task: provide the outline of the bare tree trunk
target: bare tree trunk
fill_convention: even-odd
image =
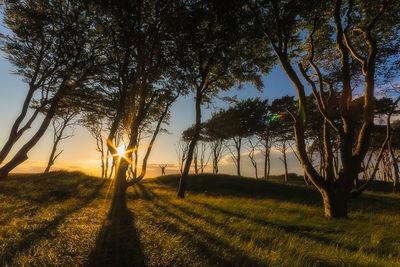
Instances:
[[[340,218],[347,217],[347,199],[348,199],[346,195],[342,193],[325,191],[320,191],[323,198],[325,216],[331,218]]]
[[[282,149],[283,155],[283,160],[285,173],[284,178],[284,182],[287,183],[288,181],[288,170],[287,163],[286,146],[286,142],[283,142],[283,151]]]
[[[235,145],[236,152],[236,156],[237,157],[233,156],[232,157],[235,162],[237,171],[237,176],[241,176],[241,153],[242,137],[238,136],[233,138]]]
[[[267,175],[268,163],[268,149],[269,148],[265,147],[265,151],[264,164],[264,180],[267,181],[268,179]]]
[[[308,173],[304,172],[303,177],[306,184],[307,185],[311,185],[310,179],[309,179],[307,174]]]
[[[218,163],[222,155],[223,145],[222,140],[214,140],[211,146],[212,154],[213,160],[212,158],[213,164],[213,174],[218,174]]]
[[[105,177],[105,162],[104,153],[102,153],[101,166],[101,178],[104,179]]]
[[[32,137],[15,155],[7,164],[0,168],[0,179],[8,176],[9,172],[26,160],[28,159],[27,153],[32,149],[41,138],[47,129],[56,112],[58,105],[61,100],[65,90],[66,90],[65,81],[64,81],[60,88],[51,101],[51,105],[48,110],[45,117],[36,133]]]
[[[184,198],[186,189],[187,180],[189,172],[193,157],[193,153],[198,139],[200,135],[201,125],[201,113],[202,91],[202,87],[197,87],[196,90],[196,95],[195,108],[196,116],[195,131],[191,141],[190,142],[189,146],[188,153],[185,164],[182,174],[180,178],[179,186],[177,196],[179,198]]]
[[[271,163],[270,162],[270,154],[268,154],[268,166],[266,180],[269,180],[270,174]]]
[[[268,136],[264,138],[264,147],[265,149],[264,154],[265,154],[264,161],[264,179],[266,182],[269,178],[270,162],[270,149],[269,138]]]
[[[396,156],[395,155],[391,142],[391,140],[389,140],[388,149],[389,149],[392,160],[393,172],[393,192],[396,193],[400,193],[400,179],[399,168]]]
[[[106,156],[104,160],[105,160],[104,175],[103,177],[106,178],[108,178],[109,161],[109,153],[110,155],[109,150],[107,146]]]
[[[58,136],[56,140],[53,144],[52,150],[49,158],[48,163],[44,171],[44,173],[48,173],[49,172],[51,167],[53,166],[55,161],[57,158],[63,151],[60,151],[56,156],[56,152],[58,145],[59,141],[61,140],[61,136]]]
[[[69,113],[63,115],[59,118],[62,122],[58,122],[56,118],[53,121],[53,128],[54,132],[53,137],[53,145],[46,169],[45,169],[44,173],[48,173],[50,170],[56,159],[60,156],[63,151],[60,151],[60,152],[56,154],[57,149],[60,142],[62,140],[72,136],[73,135],[65,136],[64,137],[64,132],[67,127],[71,125],[70,123],[73,118],[74,118],[76,114],[74,113],[67,114]]]
[[[127,208],[126,203],[126,193],[127,187],[126,176],[126,172],[128,168],[128,162],[123,158],[118,159],[116,170],[117,169],[115,176],[114,188],[112,198],[111,207],[108,215],[109,217],[110,218],[116,214]]]
[[[193,155],[194,170],[196,175],[199,173],[198,166],[198,145],[197,142],[194,150]]]
[[[24,131],[31,127],[30,126],[26,127],[22,127],[26,129],[25,130],[21,129],[22,130],[18,130],[27,113],[28,109],[34,93],[35,92],[35,88],[31,87],[30,88],[27,95],[26,95],[22,109],[19,115],[15,121],[13,125],[8,139],[0,152],[0,164],[2,163],[10,151],[12,147],[15,143],[20,137]]]

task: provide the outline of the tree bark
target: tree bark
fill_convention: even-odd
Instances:
[[[189,145],[188,153],[185,164],[182,174],[180,178],[179,186],[177,196],[179,198],[184,198],[186,189],[187,181],[188,176],[193,157],[193,153],[198,139],[200,135],[201,125],[201,113],[202,91],[202,87],[197,87],[196,90],[196,94],[195,109],[196,115],[195,131],[191,141]]]
[[[26,160],[28,159],[27,153],[32,149],[41,138],[47,129],[56,112],[58,106],[65,92],[66,89],[65,80],[52,100],[51,104],[41,125],[37,131],[33,136],[15,155],[7,164],[0,168],[0,178],[4,178],[8,176],[9,172]]]
[[[320,191],[323,199],[324,209],[325,216],[329,218],[346,218],[348,213],[347,206],[347,196],[343,194],[336,192],[331,192],[327,190],[324,190]]]
[[[44,173],[48,173],[49,172],[51,167],[53,166],[55,161],[58,157],[63,151],[60,151],[56,156],[56,152],[58,147],[59,142],[63,139],[64,130],[66,129],[69,124],[70,120],[72,119],[74,115],[72,114],[67,115],[69,116],[64,117],[61,125],[59,126],[62,128],[58,128],[55,123],[57,122],[53,121],[54,137],[52,150],[45,170]]]
[[[309,179],[307,174],[308,173],[304,172],[303,177],[306,184],[307,185],[311,185],[310,179]]]
[[[127,170],[129,165],[127,161],[123,158],[119,158],[117,163],[116,165],[116,169],[113,194],[112,198],[111,207],[108,215],[110,219],[121,211],[126,209],[127,208],[126,203],[126,192],[127,188],[126,173]]]
[[[198,168],[198,147],[197,142],[194,150],[193,155],[194,170],[196,175],[199,173]]]
[[[56,155],[55,155],[58,145],[59,141],[61,140],[61,136],[58,136],[56,140],[53,145],[51,153],[49,158],[48,163],[44,171],[44,173],[48,173],[49,172],[51,167],[53,166],[56,159],[61,153],[62,151]]]
[[[284,178],[284,182],[287,183],[288,181],[288,170],[287,163],[286,146],[286,142],[283,142],[283,152],[282,150],[283,156],[284,169],[285,171]]]
[[[32,98],[35,91],[35,88],[31,87],[30,88],[27,95],[26,96],[22,109],[19,115],[15,121],[12,127],[9,137],[7,141],[0,152],[0,164],[2,163],[10,151],[14,143],[18,140],[21,135],[18,130],[20,126],[21,122],[22,122],[26,115]]]
[[[400,193],[400,177],[398,164],[396,156],[395,156],[393,148],[391,144],[391,142],[389,139],[388,149],[389,149],[392,160],[393,170],[394,175],[393,180],[393,192],[396,193]]]
[[[270,153],[269,140],[268,136],[264,138],[265,157],[264,158],[264,179],[266,182],[269,178],[270,162]]]
[[[235,138],[233,139],[235,143],[236,153],[236,162],[237,172],[237,176],[241,176],[241,145],[242,139],[239,135],[239,137],[237,137],[237,141]]]

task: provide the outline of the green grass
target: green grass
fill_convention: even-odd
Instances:
[[[16,175],[0,182],[0,266],[40,266],[47,265],[70,266],[92,265],[97,266],[137,265],[158,266],[400,266],[400,196],[390,193],[390,184],[376,183],[373,188],[360,198],[351,202],[349,218],[340,220],[324,219],[320,195],[311,187],[301,185],[295,178],[291,184],[282,184],[277,177],[268,182],[223,175],[202,175],[189,177],[186,200],[175,199],[178,176],[148,179],[128,191],[128,210],[111,221],[105,218],[110,205],[108,191],[109,183],[78,173],[52,172],[46,175]]]

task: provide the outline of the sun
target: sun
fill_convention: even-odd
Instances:
[[[126,155],[127,151],[125,149],[124,145],[120,145],[120,146],[116,148],[117,153],[115,154],[120,158],[126,158]]]

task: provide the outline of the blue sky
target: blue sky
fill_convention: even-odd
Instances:
[[[168,164],[166,174],[176,172],[178,160],[176,149],[182,131],[193,124],[195,117],[193,95],[179,98],[172,107],[170,124],[165,127],[170,134],[163,134],[158,137],[148,162],[148,178],[160,174],[158,164]],[[20,77],[11,73],[13,69],[12,65],[0,53],[0,149],[7,139],[13,122],[19,113],[27,91],[27,85],[22,82]],[[52,169],[81,170],[96,175],[100,174],[98,155],[95,142],[89,132],[81,127],[76,127],[73,138],[65,140],[59,145],[63,152],[54,165]],[[222,94],[227,97],[237,95],[238,99],[243,99],[257,97],[263,99],[267,98],[271,100],[286,95],[295,95],[295,90],[280,66],[276,66],[268,76],[263,76],[264,87],[261,93],[250,85],[245,85],[241,90],[233,89]],[[29,159],[18,167],[14,172],[40,172],[44,170],[50,153],[52,142],[52,129],[50,128],[28,155]],[[272,174],[278,174],[283,173],[282,164],[279,153],[272,151]],[[207,120],[215,108],[225,108],[229,104],[216,100],[214,105],[204,106],[202,119]],[[222,160],[220,170],[226,173],[235,174],[235,167],[228,154]],[[249,162],[247,155],[243,155],[243,175],[253,176],[254,171]],[[289,155],[289,171],[302,172],[297,160],[293,155]],[[10,154],[12,155],[34,132],[35,126],[38,127],[38,121],[17,144]],[[259,164],[259,172],[262,173],[263,156],[259,153],[256,157]],[[0,33],[10,34],[4,25],[0,25]],[[3,17],[0,13],[0,22]],[[210,167],[206,170],[211,171],[211,163]]]
[[[170,125],[164,127],[170,132],[159,136],[149,160],[149,177],[159,174],[158,164],[168,164],[167,173],[177,171],[174,166],[178,162],[176,150],[176,145],[179,140],[181,132],[194,123],[194,107],[193,96],[189,95],[178,99],[171,109],[171,118]],[[6,59],[0,58],[0,77],[1,81],[0,88],[0,146],[4,144],[12,124],[18,114],[27,91],[27,85],[22,82],[20,77],[11,73],[12,67]],[[74,130],[75,136],[62,142],[60,149],[65,150],[55,164],[54,169],[82,170],[97,175],[99,163],[94,140],[84,128],[78,127]],[[233,89],[222,94],[232,96],[237,95],[239,99],[258,97],[272,99],[288,94],[293,96],[296,92],[283,71],[278,65],[269,75],[262,77],[265,85],[261,93],[252,86],[247,84],[241,90]],[[29,159],[15,171],[19,172],[41,172],[44,167],[51,149],[52,139],[52,132],[49,128],[46,134],[33,150],[29,154]],[[216,100],[213,105],[203,106],[203,120],[208,119],[215,108],[227,107],[227,103]],[[222,161],[221,171],[234,174],[235,168],[228,154]],[[283,173],[282,164],[278,158],[280,153],[273,152],[273,164],[272,173]],[[243,175],[253,176],[253,171],[245,155],[243,162]],[[301,171],[294,157],[290,156],[290,171]],[[17,148],[32,134],[33,130],[28,132],[28,136],[18,143]],[[261,169],[262,163],[262,156],[260,153],[257,158]]]

